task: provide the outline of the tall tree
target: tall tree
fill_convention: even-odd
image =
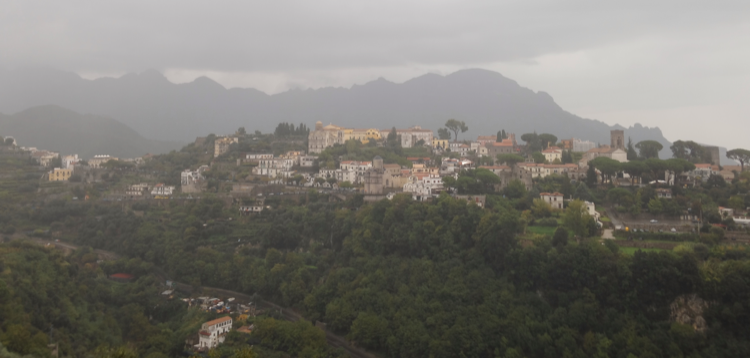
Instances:
[[[496,156],[498,163],[503,163],[511,167],[515,167],[516,164],[525,161],[525,158],[523,156],[516,154],[508,153],[504,153],[506,154],[499,154]]]
[[[744,171],[744,166],[746,163],[750,163],[750,150],[738,148],[736,149],[730,150],[726,152],[726,156],[730,159],[740,162],[741,166],[741,171]]]
[[[573,200],[568,206],[563,215],[563,225],[579,237],[584,238],[588,236],[589,230],[589,221],[592,219],[588,213],[586,205],[580,200]]]
[[[387,136],[387,145],[390,147],[400,147],[401,145],[399,136],[395,127],[396,126],[394,126]]]
[[[693,141],[687,141],[677,140],[670,148],[673,153],[674,158],[684,159],[694,163],[711,163],[711,157],[710,152],[701,145]]]
[[[557,142],[558,138],[554,135],[548,133],[538,134],[538,138],[541,143],[542,149],[546,149],[550,146],[554,146]]]
[[[526,133],[521,136],[521,140],[526,141],[527,151],[530,152],[538,152],[544,149],[542,147],[541,141],[538,134],[536,132],[532,133]]]
[[[589,166],[593,166],[601,172],[602,182],[605,182],[605,179],[609,179],[611,183],[612,176],[622,169],[622,165],[619,161],[606,157],[597,157],[589,162]]]
[[[633,186],[636,182],[636,179],[640,179],[638,181],[639,183],[641,177],[643,173],[649,171],[649,167],[642,161],[630,161],[622,164],[622,168],[624,172],[630,175],[631,179],[631,183]]]
[[[455,136],[454,141],[457,142],[458,138],[458,132],[464,133],[468,130],[468,126],[463,121],[459,121],[455,119],[450,119],[445,123],[445,127],[453,132]]]
[[[659,152],[663,149],[663,145],[657,141],[651,140],[646,140],[636,143],[635,147],[639,149],[640,158],[646,159],[653,158],[658,158]],[[628,158],[630,161],[630,151],[628,151]]]
[[[573,159],[572,154],[570,150],[563,150],[562,155],[562,163],[564,164],[568,164],[573,162]]]
[[[449,140],[451,137],[450,131],[446,128],[439,128],[438,131],[438,135],[439,139],[444,140]]]
[[[537,151],[532,153],[532,157],[535,163],[540,164],[545,163],[546,159],[544,155],[541,152]]]

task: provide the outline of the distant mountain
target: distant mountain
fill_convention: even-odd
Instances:
[[[574,137],[609,144],[609,130],[622,127],[608,125],[600,121],[581,118],[560,108],[549,94],[530,90],[496,72],[478,69],[464,70],[445,76],[427,74],[399,84],[380,79],[350,88],[323,88],[315,90],[292,90],[271,96],[253,89],[227,89],[205,76],[185,84],[172,84],[159,71],[152,70],[139,74],[130,74],[117,78],[86,80],[73,73],[47,69],[21,69],[13,71],[0,71],[0,111],[13,112],[36,105],[55,104],[81,112],[101,114],[115,118],[150,138],[168,140],[188,141],[208,133],[232,133],[242,125],[248,130],[272,131],[279,121],[306,122],[310,128],[318,120],[343,126],[388,128],[417,125],[437,131],[450,117],[465,121],[471,129],[462,136],[468,139],[480,134],[493,134],[502,129],[519,134],[533,131],[553,133],[562,139]],[[660,129],[637,125],[624,130],[634,143],[647,139],[657,140],[664,145],[663,155],[669,155],[669,146]]]
[[[12,115],[7,115],[0,113],[0,135],[14,137],[21,146],[32,147],[59,152],[63,154],[77,154],[86,160],[97,154],[107,154],[122,158],[131,158],[144,155],[148,153],[157,154],[180,148],[180,143],[154,140],[145,138],[129,127],[111,118],[87,114],[82,114],[54,105],[47,105],[34,107]]]

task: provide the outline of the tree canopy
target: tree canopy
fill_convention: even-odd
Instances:
[[[663,145],[657,141],[651,140],[645,140],[637,143],[635,146],[639,151],[639,155],[641,159],[659,158],[659,152],[663,149]]]
[[[739,162],[741,166],[741,171],[744,171],[744,165],[750,162],[750,150],[740,148],[729,150],[725,153],[728,158]]]
[[[455,119],[450,119],[445,123],[445,127],[451,131],[454,132],[454,141],[457,142],[458,140],[458,132],[464,133],[468,130],[468,126],[463,121],[459,121]]]

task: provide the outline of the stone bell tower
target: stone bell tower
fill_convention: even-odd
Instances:
[[[624,131],[622,130],[612,130],[611,133],[611,148],[614,149],[625,149],[624,135]]]

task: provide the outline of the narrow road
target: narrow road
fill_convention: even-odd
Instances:
[[[345,338],[325,330],[327,343],[333,347],[342,348],[349,353],[352,357],[361,358],[376,358],[378,357],[360,348],[353,347]],[[285,308],[269,301],[262,300],[258,303],[261,308],[270,309],[278,309],[286,320],[294,322],[304,318],[299,314],[291,309]],[[205,286],[201,286],[200,289],[205,290],[212,291],[220,295],[228,297],[234,297],[243,301],[248,302],[252,299],[251,296],[244,293],[224,289]],[[77,245],[50,240],[46,240],[37,238],[27,238],[25,239],[40,245],[53,244],[57,248],[65,250],[73,250],[78,249]],[[115,253],[103,250],[95,249],[100,258],[113,259],[121,257]],[[181,289],[184,291],[193,291],[193,286],[186,284],[173,281],[177,289]],[[167,280],[168,276],[163,270],[156,268],[154,273],[163,280]]]

